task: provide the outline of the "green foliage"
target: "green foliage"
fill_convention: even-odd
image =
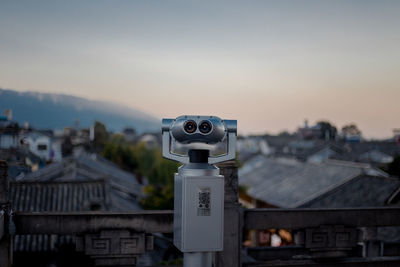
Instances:
[[[163,186],[149,185],[146,186],[144,190],[146,197],[141,200],[141,204],[144,209],[149,209],[166,210],[173,209],[174,191],[173,186],[173,182],[172,182]]]
[[[134,173],[140,181],[144,176],[148,179],[149,183],[144,189],[145,197],[141,203],[144,209],[173,209],[173,186],[174,174],[180,164],[163,158],[160,149],[156,148],[147,148],[144,143],[135,144],[131,144],[125,141],[122,135],[113,135],[104,145],[102,152],[103,156],[120,166],[123,169]]]
[[[135,151],[134,147],[129,146],[123,143],[119,143],[114,141],[110,141],[105,143],[103,148],[102,155],[106,158],[110,160],[118,165],[123,169],[127,171],[134,172],[136,171],[139,165],[138,160],[134,152]]]
[[[238,189],[240,193],[247,194],[247,193],[249,189],[249,187],[245,185],[239,185]]]
[[[101,150],[108,139],[108,133],[105,125],[102,123],[98,121],[96,121],[94,125],[94,145],[97,151],[101,151]]]
[[[163,158],[160,150],[156,149],[151,150],[153,151],[145,150],[144,149],[143,164],[142,170],[149,181],[149,185],[145,189],[145,194],[148,196],[142,200],[141,205],[146,209],[173,209],[174,189],[174,174],[177,170],[179,164],[177,163]],[[150,157],[153,161],[149,162]]]
[[[346,135],[361,135],[361,132],[355,124],[348,124],[342,127],[342,133]]]
[[[316,123],[320,128],[321,133],[320,138],[323,139],[327,140],[331,139],[335,139],[335,138],[337,134],[337,128],[329,122],[327,121],[320,121]]]
[[[244,165],[243,164],[240,160],[239,156],[239,152],[237,151],[236,150],[236,155],[235,159],[236,165],[239,169],[240,168]]]

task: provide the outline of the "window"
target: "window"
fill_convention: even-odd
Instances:
[[[37,148],[40,152],[41,151],[47,150],[47,145],[45,144],[38,144]]]

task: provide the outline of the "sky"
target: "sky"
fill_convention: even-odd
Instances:
[[[145,111],[159,118],[174,117],[185,114],[214,115],[227,119],[238,119],[239,133],[246,134],[278,133],[285,130],[293,131],[307,119],[312,123],[327,119],[339,128],[349,123],[356,123],[366,138],[383,138],[392,136],[392,128],[400,128],[400,1],[337,0],[333,1],[157,1],[39,1],[0,1],[0,88],[16,90],[71,94],[91,99],[112,101]]]

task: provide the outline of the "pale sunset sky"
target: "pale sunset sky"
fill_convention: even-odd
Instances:
[[[393,128],[400,128],[400,1],[337,0],[332,1],[89,1],[0,1],[0,88],[18,90],[69,94],[97,100],[106,100],[124,104],[149,113],[159,118],[190,114],[215,115],[229,119],[238,119],[239,133],[277,133],[283,130],[293,131],[307,119],[312,123],[326,118],[339,128],[348,123],[356,123],[367,138],[391,137]]]

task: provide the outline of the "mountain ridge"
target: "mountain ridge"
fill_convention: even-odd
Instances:
[[[11,109],[13,113],[13,120],[19,123],[29,122],[29,124],[36,128],[61,129],[65,127],[74,125],[76,120],[79,120],[80,127],[88,127],[93,124],[96,120],[104,123],[109,130],[114,131],[121,131],[127,127],[135,128],[139,133],[144,132],[151,132],[158,131],[160,124],[160,120],[151,115],[139,110],[115,103],[105,101],[91,100],[81,97],[65,94],[43,93],[32,91],[23,92],[7,89],[0,88],[0,112],[6,109]]]

